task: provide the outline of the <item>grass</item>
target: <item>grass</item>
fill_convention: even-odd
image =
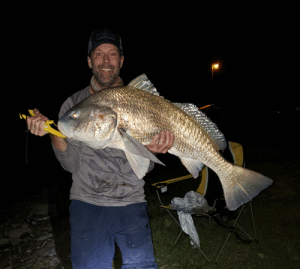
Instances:
[[[145,189],[155,254],[158,266],[163,269],[189,268],[194,269],[200,268],[207,269],[218,268],[227,269],[232,268],[236,269],[241,268],[251,269],[256,268],[272,269],[281,268],[300,268],[300,232],[299,228],[300,216],[300,202],[298,196],[300,189],[300,174],[299,167],[300,161],[297,154],[291,155],[279,149],[269,146],[251,146],[245,147],[246,163],[247,167],[266,175],[274,180],[273,186],[263,192],[253,200],[253,206],[259,243],[253,242],[249,244],[244,244],[233,235],[229,239],[224,250],[218,260],[217,264],[208,262],[198,249],[192,247],[186,235],[182,235],[177,244],[172,246],[180,230],[165,210],[160,207],[155,191],[151,186],[152,183],[188,174],[177,158],[169,155],[159,157],[168,166],[164,167],[157,165],[155,169],[145,177],[146,184]],[[60,258],[64,269],[72,268],[69,254],[70,250],[69,221],[68,208],[69,204],[68,197],[69,188],[63,193],[55,193],[54,197],[63,197],[59,203],[60,214],[52,223],[56,247],[56,251]],[[201,243],[201,248],[211,260],[215,259],[218,252],[229,231],[215,224],[211,230],[204,221],[199,227],[198,231]],[[177,184],[163,197],[167,200],[174,196],[182,197],[189,190],[196,189],[199,183],[195,179],[190,179]],[[241,218],[240,223],[247,231],[252,232],[248,208],[245,209]],[[115,269],[121,268],[121,254],[117,250],[114,265]],[[56,190],[60,190],[59,185]]]
[[[268,153],[261,147],[245,147],[246,160],[253,160],[248,163],[248,167],[268,176],[274,180],[274,186],[264,191],[252,201],[259,241],[248,244],[243,243],[233,235],[229,238],[225,248],[219,258],[217,264],[208,262],[198,249],[194,249],[184,234],[175,246],[172,246],[180,230],[169,215],[160,207],[153,190],[147,185],[146,190],[154,247],[159,268],[284,268],[300,268],[300,232],[298,226],[300,219],[300,206],[298,195],[300,189],[299,178],[300,180],[299,159],[291,159],[283,153],[272,147],[267,147]],[[201,248],[211,260],[215,259],[228,233],[227,229],[216,225],[214,229],[207,229],[209,225],[200,225],[198,231],[201,243]],[[239,222],[254,237],[249,210],[246,206]],[[180,176],[182,172],[179,165],[173,164],[173,171],[176,175],[170,174],[168,178]],[[176,188],[180,193],[185,193],[190,188],[191,184],[182,185]],[[162,181],[159,175],[154,175],[148,179],[149,183]],[[253,154],[259,157],[254,158]]]
[[[165,210],[160,207],[155,191],[151,186],[152,183],[184,175],[188,173],[175,157],[167,156],[160,158],[167,164],[167,168],[157,165],[154,171],[147,175],[145,190],[148,206],[148,210],[155,254],[158,266],[162,269],[190,269],[207,269],[218,268],[227,269],[232,268],[236,269],[243,268],[249,269],[258,268],[270,269],[283,268],[300,268],[300,233],[298,225],[300,221],[300,203],[298,197],[300,186],[299,158],[290,158],[281,151],[272,147],[252,146],[244,149],[248,162],[247,167],[262,173],[273,179],[274,183],[272,187],[264,191],[252,201],[259,243],[253,242],[249,244],[242,243],[234,234],[230,237],[217,263],[209,263],[200,252],[192,247],[186,235],[182,235],[177,244],[173,246],[175,240],[180,230]],[[215,225],[210,230],[204,221],[199,227],[198,231],[201,243],[201,248],[210,259],[214,260],[228,233],[228,229]],[[63,249],[68,250],[67,246],[70,239],[68,235],[68,217],[66,216],[54,225],[58,225],[57,233],[58,243],[62,247],[56,246],[63,262],[64,269],[72,268],[67,253]],[[187,190],[196,189],[199,183],[193,179],[177,184],[163,197],[167,200],[176,195],[182,197]],[[246,206],[239,222],[241,226],[253,235],[249,210]],[[114,264],[115,269],[121,268],[122,262],[120,253],[117,249]]]

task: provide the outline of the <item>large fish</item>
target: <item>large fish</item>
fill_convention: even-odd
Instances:
[[[226,147],[226,140],[215,124],[208,119],[196,106],[189,104],[172,103],[160,96],[150,81],[144,74],[134,80],[126,87],[107,88],[90,96],[70,109],[58,122],[58,129],[69,138],[81,141],[93,148],[100,149],[107,147],[115,148],[123,150],[133,170],[140,179],[147,173],[150,160],[161,163],[154,155],[143,146],[149,144],[154,136],[162,131],[169,131],[175,133],[175,140],[173,146],[168,152],[177,156],[195,179],[205,165],[215,171],[221,181],[228,209],[234,210],[251,200],[263,190],[272,184],[272,180],[260,174],[230,163],[223,158],[219,151]]]

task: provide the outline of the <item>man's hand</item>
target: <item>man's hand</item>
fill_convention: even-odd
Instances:
[[[164,131],[154,136],[150,144],[146,146],[145,147],[152,152],[157,153],[166,153],[172,146],[175,140],[175,135],[172,133],[168,131]]]
[[[48,134],[48,132],[44,130],[44,125],[47,120],[49,120],[48,118],[41,114],[38,110],[39,109],[34,109],[33,112],[36,116],[31,117],[27,118],[27,120],[28,130],[33,134],[39,136],[43,136],[47,134]]]
[[[27,120],[28,130],[33,134],[39,136],[43,136],[47,134],[49,134],[52,143],[57,149],[63,152],[67,150],[67,143],[65,139],[66,138],[59,137],[52,134],[50,134],[48,132],[44,130],[44,126],[45,122],[49,119],[43,115],[37,110],[39,109],[34,109],[33,112],[36,116],[31,117],[27,118]]]

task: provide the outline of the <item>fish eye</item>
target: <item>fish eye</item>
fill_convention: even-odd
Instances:
[[[73,118],[78,118],[79,117],[79,113],[74,112],[72,115]]]

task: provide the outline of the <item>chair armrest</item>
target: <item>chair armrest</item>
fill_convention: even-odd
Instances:
[[[194,177],[190,174],[190,175],[183,176],[181,177],[175,178],[160,182],[154,183],[153,182],[152,186],[157,188],[161,188],[173,183],[181,181],[187,179]]]

